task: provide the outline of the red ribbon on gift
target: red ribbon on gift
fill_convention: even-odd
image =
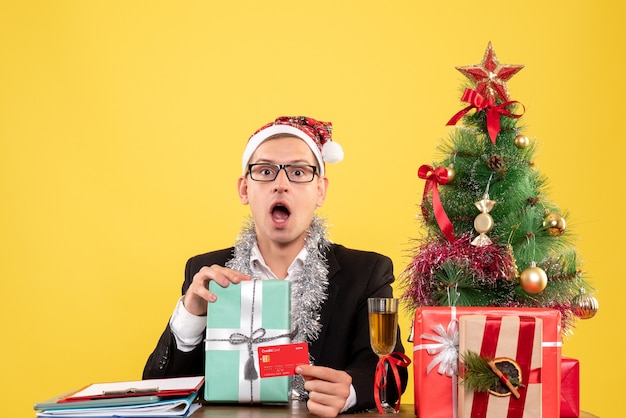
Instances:
[[[401,386],[401,381],[397,367],[407,367],[411,364],[411,360],[403,353],[399,352],[394,352],[388,355],[380,357],[375,370],[374,396],[377,409],[381,414],[385,414],[380,397],[380,390],[386,387],[388,378],[385,374],[385,363],[389,364],[394,376],[398,395],[398,399],[394,408],[396,412],[400,409],[402,389]]]
[[[418,177],[426,180],[423,196],[424,200],[430,191],[432,194],[432,200],[435,217],[440,228],[448,240],[452,243],[455,241],[453,233],[454,232],[454,228],[446,213],[441,201],[438,189],[439,184],[445,185],[448,181],[448,173],[447,169],[443,167],[434,168],[428,165],[422,165],[418,170]]]
[[[458,112],[448,121],[447,125],[454,125],[474,107],[477,111],[481,111],[487,109],[487,128],[491,141],[495,145],[497,136],[501,129],[500,124],[500,114],[512,118],[520,118],[524,112],[521,114],[514,114],[505,107],[515,103],[519,103],[525,111],[524,105],[516,101],[508,101],[498,105],[495,104],[493,97],[485,98],[477,91],[467,88],[462,96],[461,100],[470,104],[470,105]]]
[[[525,386],[531,383],[536,383],[530,381],[531,374],[533,375],[533,380],[538,378],[538,373],[531,373],[530,367],[531,362],[536,321],[534,317],[520,316],[520,326],[518,334],[518,339],[517,354],[515,360],[520,367],[522,374],[522,379],[520,383]],[[494,358],[500,333],[501,323],[502,318],[488,315],[484,331],[484,339],[483,339],[480,353],[481,357]],[[489,394],[486,392],[475,392],[472,406],[471,417],[484,418],[487,412],[487,406],[489,399]],[[524,411],[524,407],[527,391],[520,391],[520,399],[510,402],[507,417],[512,418],[522,418]]]

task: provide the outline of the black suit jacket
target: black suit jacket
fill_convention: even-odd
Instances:
[[[377,253],[354,250],[333,243],[326,254],[329,267],[329,276],[328,297],[322,307],[320,320],[322,328],[318,339],[310,344],[309,350],[315,364],[345,371],[351,375],[357,398],[357,404],[347,412],[360,411],[374,406],[374,373],[378,358],[370,347],[367,299],[371,297],[392,297],[393,267],[390,259]],[[168,324],[155,349],[148,359],[143,375],[144,379],[182,376],[204,375],[205,356],[203,342],[190,352],[186,353],[179,351]],[[233,247],[192,257],[187,263],[182,293],[186,292],[194,276],[203,266],[224,265],[233,255]],[[394,384],[389,384],[388,400],[394,402],[398,397]],[[408,375],[406,368],[400,368],[403,392],[406,386]],[[395,351],[404,352],[399,328]]]

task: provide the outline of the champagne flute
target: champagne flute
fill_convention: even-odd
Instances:
[[[397,332],[399,299],[395,298],[368,298],[368,309],[370,332],[370,343],[374,352],[381,358],[392,353],[396,344]],[[385,413],[396,413],[395,409],[387,403],[386,394],[386,383],[389,364],[385,362],[385,370],[382,379],[380,393],[381,404]]]

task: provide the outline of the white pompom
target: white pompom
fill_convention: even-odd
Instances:
[[[344,157],[344,153],[341,145],[336,142],[332,141],[327,141],[323,146],[322,150],[322,154],[324,162],[331,163],[337,163],[343,160]]]

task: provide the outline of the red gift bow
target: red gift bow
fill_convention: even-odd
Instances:
[[[384,376],[385,372],[385,362],[388,363],[393,373],[398,393],[398,399],[394,408],[396,412],[400,409],[402,389],[401,386],[401,381],[397,367],[407,367],[411,364],[411,360],[403,353],[399,352],[394,352],[388,355],[380,357],[375,370],[374,396],[377,409],[381,414],[385,414],[380,397],[380,390],[386,387],[387,383],[387,376]]]
[[[474,90],[467,88],[462,96],[461,100],[470,104],[469,106],[463,109],[456,114],[448,121],[447,125],[454,125],[474,107],[478,112],[487,109],[487,129],[492,142],[495,146],[497,136],[501,129],[500,124],[500,114],[512,118],[520,118],[525,111],[524,105],[516,101],[508,101],[498,105],[495,104],[493,97],[484,98],[481,94]],[[505,107],[515,103],[519,103],[524,110],[521,114],[514,114]]]
[[[418,177],[426,180],[423,196],[424,200],[427,194],[432,191],[433,201],[433,208],[438,225],[448,240],[452,243],[455,241],[453,233],[454,232],[454,228],[446,213],[441,201],[438,189],[438,184],[447,184],[448,180],[448,173],[447,169],[443,167],[434,168],[428,165],[422,165],[418,170]]]

